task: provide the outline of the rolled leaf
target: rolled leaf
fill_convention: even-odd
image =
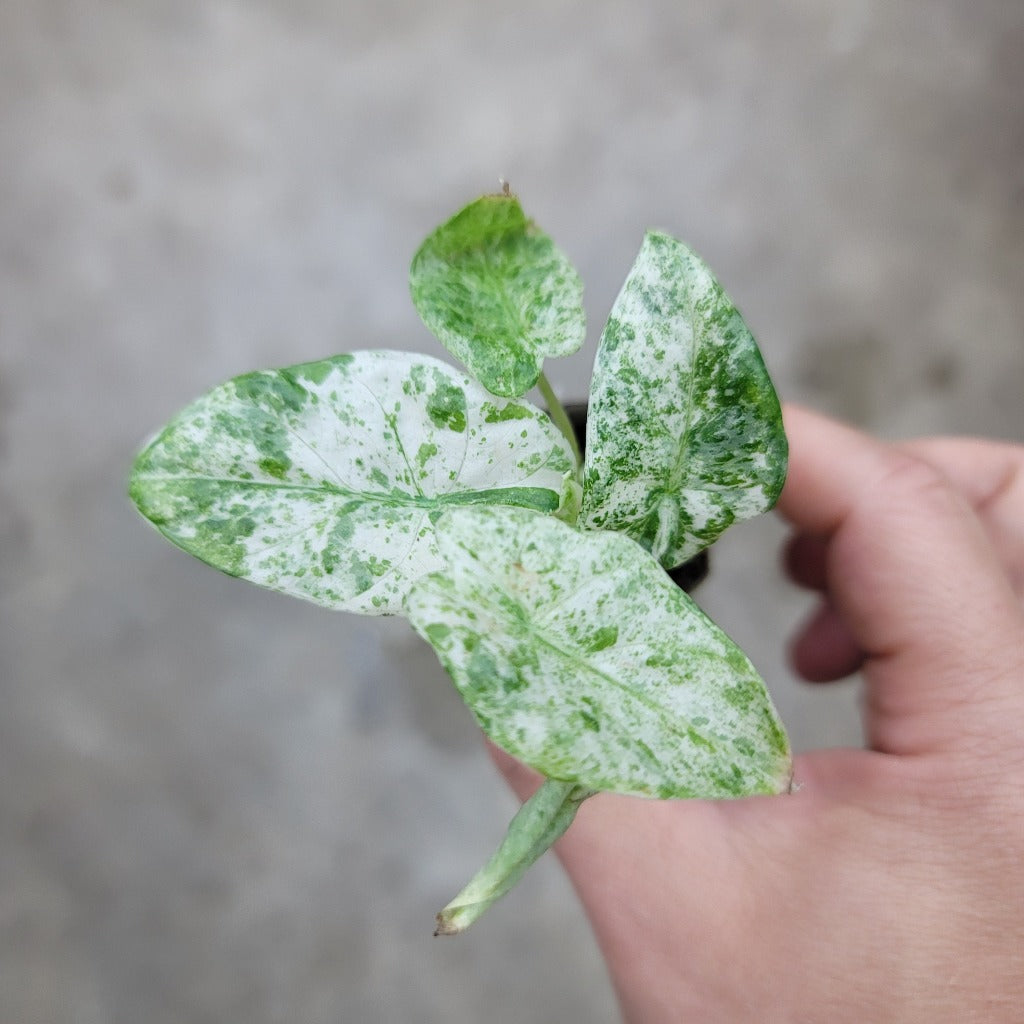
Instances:
[[[590,393],[581,526],[624,532],[654,553],[665,569],[676,567],[713,542],[731,524],[760,514],[774,505],[786,477],[788,450],[777,396],[755,341],[743,319],[703,261],[684,244],[664,234],[649,232],[612,310],[599,345]]]
[[[548,777],[588,788],[657,797],[729,797],[786,791],[791,779],[788,741],[761,679],[743,652],[674,585],[650,554],[621,534],[577,531],[557,520],[523,509],[463,509],[450,509],[438,523],[438,544],[447,567],[415,582],[407,598],[407,613],[415,629],[431,643],[482,728],[498,745]]]
[[[584,341],[585,325],[580,278],[564,254],[524,214],[517,198],[509,195],[486,195],[475,201],[437,229],[422,244],[411,264],[410,285],[413,302],[425,324],[451,353],[494,395],[519,397],[536,384],[545,358],[574,353]]]
[[[273,371],[252,372],[221,385],[183,411],[137,456],[129,490],[140,510],[173,543],[226,573],[336,609],[375,614],[398,612],[411,581],[440,565],[433,523],[445,508],[461,504],[512,504],[556,513],[566,492],[571,493],[573,464],[567,444],[543,413],[527,403],[497,400],[464,374],[430,357],[370,350]]]
[[[496,901],[509,892],[525,873],[569,828],[580,806],[593,793],[571,783],[556,782],[549,779],[525,802],[511,822],[506,835],[496,852],[455,898],[438,913],[435,935],[452,935],[461,933],[487,911]]]

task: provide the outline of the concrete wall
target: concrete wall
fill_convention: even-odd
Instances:
[[[0,4],[0,1021],[64,1024],[614,1021],[614,999],[574,899],[551,858],[463,941],[432,940],[432,915],[489,853],[514,808],[447,679],[403,623],[332,615],[222,577],[167,546],[135,516],[123,489],[135,447],[183,403],[229,375],[363,346],[437,350],[407,299],[407,262],[423,234],[502,175],[582,270],[592,333],[584,353],[550,370],[564,394],[583,395],[595,338],[646,227],[659,226],[689,240],[714,266],[758,335],[781,392],[890,435],[960,430],[1020,438],[1024,432],[1024,6],[995,0],[785,0],[775,3],[450,2],[41,0]],[[720,544],[703,603],[749,650],[770,684],[798,746],[858,741],[853,689],[806,692],[791,679],[781,647],[806,602],[777,578],[779,524],[769,519],[737,530]]]

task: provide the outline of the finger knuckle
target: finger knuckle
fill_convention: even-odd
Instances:
[[[873,489],[875,496],[883,495],[894,504],[906,505],[918,515],[934,512],[949,513],[954,505],[960,505],[957,493],[948,480],[937,468],[922,459],[906,453],[894,452],[888,466]]]

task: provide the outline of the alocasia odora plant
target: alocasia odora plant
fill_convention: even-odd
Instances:
[[[173,543],[225,572],[336,609],[369,614],[401,614],[432,645],[482,729],[499,746],[539,771],[547,779],[516,816],[495,856],[438,917],[439,933],[461,932],[510,887],[568,827],[581,801],[600,790],[660,798],[725,798],[785,792],[792,781],[789,745],[765,687],[746,656],[665,574],[713,542],[729,525],[771,508],[786,478],[787,450],[779,403],[752,335],[708,268],[688,247],[661,232],[648,232],[600,339],[590,394],[584,458],[543,370],[544,359],[575,352],[584,340],[583,286],[565,255],[524,215],[517,198],[506,192],[477,199],[426,238],[411,264],[411,293],[422,319],[473,376],[428,356],[388,351],[358,351],[280,370],[252,372],[220,385],[181,412],[136,458],[130,492],[141,512]],[[537,385],[548,413],[522,398]]]

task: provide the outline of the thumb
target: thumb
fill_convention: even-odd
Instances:
[[[864,655],[868,740],[875,749],[909,754],[954,746],[966,735],[1017,732],[1024,722],[1021,677],[1024,666],[1024,618],[1009,581],[970,504],[937,469],[918,458],[823,417],[792,407],[785,412],[790,445],[790,474],[779,503],[780,511],[798,530],[825,542],[825,592]]]

